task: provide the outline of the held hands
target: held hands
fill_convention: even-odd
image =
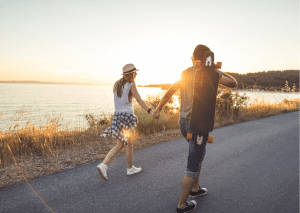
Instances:
[[[155,119],[159,119],[160,115],[160,112],[162,112],[158,109],[156,109],[153,115],[154,120]]]
[[[159,119],[160,115],[160,111],[158,109],[155,111],[151,109],[150,110],[149,108],[148,113],[152,115],[151,116],[155,119]]]
[[[150,115],[151,113],[151,115],[155,120],[157,117],[157,116],[155,112],[157,112],[151,109],[149,112]]]

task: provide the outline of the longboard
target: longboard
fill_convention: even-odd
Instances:
[[[212,131],[214,126],[215,107],[216,101],[217,92],[218,88],[219,76],[218,72],[214,69],[217,67],[214,64],[214,56],[213,52],[209,51],[205,53],[203,60],[206,64],[196,72],[195,77],[194,93],[192,109],[190,123],[190,128],[193,133],[192,138],[194,142],[195,148],[201,152],[204,148],[208,139],[208,133]],[[222,66],[218,62],[217,66]],[[214,138],[210,138],[210,140]]]

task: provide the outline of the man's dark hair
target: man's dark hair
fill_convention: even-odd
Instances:
[[[199,46],[198,44],[194,50],[193,54],[194,60],[202,60],[206,51],[210,51],[210,50],[207,46],[200,44]]]

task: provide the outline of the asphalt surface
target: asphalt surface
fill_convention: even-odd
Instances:
[[[208,195],[196,199],[198,206],[193,212],[220,213],[245,213],[270,213],[299,213],[299,111],[229,126],[214,130],[210,135],[214,137],[214,144],[208,144],[206,155],[203,164],[200,179],[200,186],[208,189]],[[184,137],[135,151],[134,156],[134,165],[143,167],[143,171],[139,174],[131,176],[126,176],[126,163],[124,154],[118,156],[110,163],[108,173],[109,182],[102,180],[95,168],[100,162],[94,162],[66,170],[29,181],[38,194],[54,212],[88,213],[99,212],[163,213],[175,213],[180,194],[182,180],[185,170],[188,147]],[[38,198],[26,183],[16,185],[0,189],[0,212],[22,213],[23,212],[37,213],[52,212]]]

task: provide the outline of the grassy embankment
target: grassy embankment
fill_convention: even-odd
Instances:
[[[88,114],[86,118],[89,124],[89,129],[76,129],[60,125],[60,117],[49,117],[46,123],[37,127],[28,122],[25,127],[20,128],[18,123],[12,123],[9,131],[0,131],[0,188],[17,183],[24,182],[21,172],[27,179],[31,179],[96,160],[103,159],[107,153],[116,143],[111,137],[102,139],[101,140],[100,135],[111,123],[112,115],[109,116]],[[248,102],[247,97],[238,93],[233,94],[231,90],[226,90],[219,93],[216,104],[215,127],[216,128],[236,123],[299,110],[299,100],[286,100],[279,104],[271,104],[263,100],[258,99],[251,103]],[[135,143],[134,149],[138,149],[162,142],[182,137],[179,129],[178,122],[179,117],[178,108],[173,103],[177,101],[173,97],[165,107],[159,120],[155,120],[138,105],[134,102],[134,112],[139,121],[137,128],[133,136]],[[163,94],[156,96],[148,96],[147,104],[153,108],[156,108]],[[13,163],[15,158],[17,163]]]

